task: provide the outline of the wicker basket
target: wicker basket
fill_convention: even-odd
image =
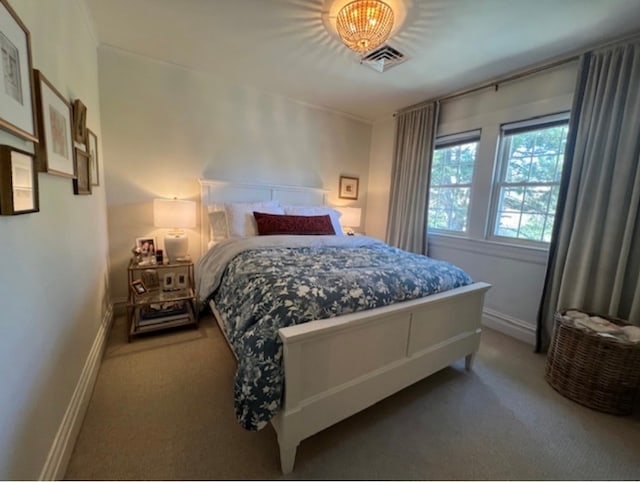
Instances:
[[[592,331],[578,328],[562,316],[567,310],[555,313],[556,324],[548,354],[545,377],[549,384],[561,394],[574,401],[596,410],[618,415],[627,415],[632,413],[640,384],[640,345],[599,335]],[[584,312],[591,316],[599,316],[621,326],[629,325],[624,321],[616,318]]]

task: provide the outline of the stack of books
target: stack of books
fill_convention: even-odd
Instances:
[[[173,321],[189,321],[190,319],[187,302],[182,300],[182,301],[152,304],[146,305],[140,308],[140,318],[138,324],[139,327],[141,327]]]

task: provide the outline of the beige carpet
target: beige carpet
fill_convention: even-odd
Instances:
[[[127,343],[124,319],[118,318],[114,325],[94,392],[66,474],[67,479],[339,479],[536,480],[640,479],[640,416],[618,417],[596,412],[567,400],[548,386],[543,378],[545,356],[534,354],[529,346],[494,331],[485,330],[473,373],[464,372],[462,361],[346,420],[300,443],[294,472],[285,478],[279,471],[277,442],[271,426],[257,433],[246,432],[235,423],[232,398],[234,360],[212,318],[205,317],[199,328],[159,333]]]

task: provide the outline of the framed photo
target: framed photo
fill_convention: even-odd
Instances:
[[[97,137],[95,133],[89,129],[87,129],[88,139],[88,153],[90,158],[91,172],[91,180],[93,186],[99,186],[99,175],[98,152],[98,142]]]
[[[3,145],[0,149],[0,215],[13,215],[30,213],[39,211],[38,179],[34,156],[26,152]]]
[[[186,289],[188,285],[187,278],[187,273],[177,273],[175,280],[175,288],[178,289]]]
[[[35,82],[35,92],[38,130],[40,134],[40,143],[36,146],[38,163],[38,170],[60,176],[74,178],[76,173],[71,125],[72,119],[71,105],[39,70],[34,70]]]
[[[131,287],[136,295],[141,295],[147,293],[148,291],[144,283],[141,279],[137,279],[131,282]]]
[[[136,240],[136,247],[139,251],[141,256],[144,257],[148,256],[155,255],[157,243],[155,237],[137,237]]]
[[[90,174],[90,162],[89,155],[85,152],[76,148],[75,151],[76,173],[76,177],[73,181],[74,190],[74,194],[79,195],[88,195],[92,193],[92,190]]]
[[[0,127],[24,139],[38,143],[38,138],[36,123],[31,54],[30,33],[6,0],[0,0]]]
[[[172,291],[176,289],[175,282],[175,274],[172,272],[168,272],[170,273],[165,273],[163,279],[163,291]]]
[[[75,99],[73,106],[73,140],[81,144],[86,145],[87,139],[87,131],[86,122],[87,108],[80,99]]]
[[[358,198],[359,178],[354,177],[340,176],[339,187],[339,193],[338,197],[342,199],[346,199],[357,200]]]

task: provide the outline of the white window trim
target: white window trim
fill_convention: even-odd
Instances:
[[[495,234],[497,222],[498,209],[500,194],[500,189],[504,184],[503,180],[507,165],[506,155],[504,153],[505,146],[503,142],[503,136],[513,134],[519,131],[526,131],[535,130],[556,123],[568,123],[570,119],[570,112],[557,113],[514,122],[507,123],[500,126],[500,134],[498,140],[498,147],[496,151],[495,168],[495,174],[492,186],[490,200],[490,214],[486,228],[485,238],[489,240],[497,242],[523,246],[548,248],[550,242],[530,240],[519,238],[506,236],[502,236]],[[525,186],[540,185],[559,185],[560,183],[508,183],[514,186],[521,185]]]
[[[476,142],[478,149],[481,138],[481,129],[475,129],[473,130],[437,137],[435,141],[434,150],[451,147],[471,142]],[[461,231],[457,231],[439,228],[434,228],[427,226],[427,231],[436,234],[447,234],[457,236],[464,235],[468,235],[470,207],[467,210],[467,226],[465,230]],[[473,174],[470,183],[466,184],[457,184],[439,185],[438,188],[459,188],[468,187],[470,191],[470,200],[473,193],[474,180],[476,171],[476,164],[477,160],[475,158]],[[431,187],[431,172],[430,173],[430,180],[428,188],[430,195]],[[429,208],[427,203],[427,213]]]

